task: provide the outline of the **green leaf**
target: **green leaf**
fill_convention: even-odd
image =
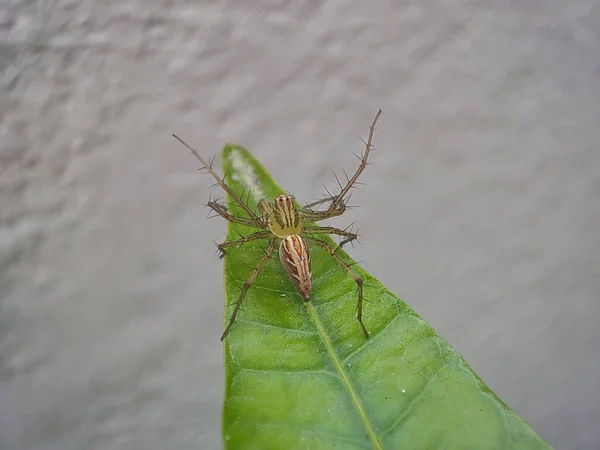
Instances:
[[[313,293],[311,302],[305,303],[294,289],[276,255],[266,265],[248,292],[241,311],[225,342],[226,386],[223,416],[223,434],[226,449],[411,449],[545,449],[550,448],[531,428],[490,391],[460,356],[413,310],[357,265],[352,266],[365,281],[364,322],[372,337],[365,338],[356,319],[356,283],[323,249],[310,247],[313,264]],[[227,145],[222,153],[227,184],[254,209],[259,198],[272,199],[283,192],[248,151],[236,145]],[[263,254],[268,241],[255,241],[231,250],[225,259],[226,325],[244,283]],[[228,237],[232,240],[255,230],[230,223]],[[230,203],[231,212],[241,216],[240,208]],[[340,252],[347,262],[354,262],[345,253]]]

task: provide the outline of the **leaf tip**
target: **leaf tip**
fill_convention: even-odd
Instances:
[[[247,149],[242,146],[238,144],[232,143],[226,143],[222,151],[222,156],[224,160],[229,160],[233,158],[253,159],[252,155]]]

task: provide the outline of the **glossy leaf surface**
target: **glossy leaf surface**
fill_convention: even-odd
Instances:
[[[301,300],[275,254],[250,289],[238,318],[225,342],[226,388],[223,415],[223,435],[226,449],[412,449],[543,449],[550,448],[536,433],[492,393],[455,351],[413,310],[357,265],[352,266],[366,282],[364,320],[372,338],[365,338],[356,319],[356,283],[328,254],[318,247],[311,247],[313,266],[313,284],[312,307]],[[227,183],[254,209],[259,198],[272,199],[283,192],[248,151],[238,146],[228,144],[222,154]],[[225,259],[226,325],[243,284],[262,255],[269,241],[250,242],[230,251]],[[254,230],[243,226],[229,224],[229,240]],[[230,204],[230,210],[240,216],[240,209]],[[345,253],[341,253],[346,261],[354,263]]]

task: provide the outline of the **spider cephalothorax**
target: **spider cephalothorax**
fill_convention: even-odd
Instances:
[[[294,197],[291,195],[278,195],[273,202],[269,202],[263,199],[258,202],[258,209],[263,215],[263,217],[272,233],[279,238],[285,238],[291,235],[299,234],[302,229],[302,218],[294,202]]]
[[[278,245],[279,258],[292,283],[304,301],[309,303],[312,287],[311,257],[307,243],[321,247],[342,266],[356,282],[358,290],[357,309],[357,319],[366,337],[368,333],[362,319],[363,295],[363,281],[336,251],[346,243],[356,240],[358,235],[346,229],[341,229],[329,226],[309,225],[303,224],[317,222],[341,215],[345,212],[349,192],[366,166],[369,154],[372,149],[372,140],[376,123],[381,113],[379,109],[371,125],[365,152],[361,157],[359,166],[352,177],[348,177],[345,186],[338,181],[340,192],[300,208],[296,206],[294,197],[290,195],[279,195],[272,201],[263,199],[258,202],[259,215],[246,205],[200,155],[195,150],[174,134],[175,138],[190,150],[223,189],[244,212],[246,216],[235,216],[229,213],[225,205],[217,201],[209,201],[207,205],[218,215],[231,222],[246,225],[260,230],[237,239],[228,241],[217,245],[222,257],[230,247],[265,238],[269,243],[262,257],[244,284],[234,308],[228,325],[221,337],[221,341],[227,336],[233,324],[248,290]],[[333,234],[343,238],[338,247],[334,247],[315,236]],[[328,204],[326,209],[316,211],[313,207]]]

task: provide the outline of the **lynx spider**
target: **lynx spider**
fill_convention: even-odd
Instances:
[[[307,242],[321,247],[342,266],[356,282],[358,295],[357,308],[357,319],[365,336],[370,337],[362,320],[363,304],[363,280],[336,252],[338,248],[357,239],[358,235],[346,229],[341,229],[329,226],[304,226],[303,222],[315,223],[341,215],[345,212],[350,190],[366,167],[369,154],[374,148],[372,142],[376,124],[382,112],[379,109],[370,127],[365,152],[359,157],[360,163],[352,178],[346,175],[346,184],[342,185],[336,175],[340,189],[339,193],[308,204],[301,208],[296,207],[293,195],[279,195],[272,201],[261,199],[258,203],[258,214],[251,210],[241,197],[237,196],[212,167],[212,162],[207,163],[198,152],[174,133],[173,137],[186,147],[202,163],[202,168],[210,173],[215,179],[217,183],[242,209],[248,217],[238,217],[229,213],[224,203],[210,200],[206,205],[215,213],[230,222],[246,225],[260,230],[234,240],[226,241],[217,245],[221,259],[225,254],[227,249],[260,239],[268,239],[269,243],[262,257],[244,284],[237,300],[228,324],[221,337],[221,342],[227,337],[248,291],[275,250],[278,243],[280,260],[292,283],[305,302],[309,302],[312,288],[311,260]],[[343,238],[338,247],[333,247],[328,243],[312,236],[321,234],[334,234]],[[316,210],[312,208],[329,203],[326,209]]]

